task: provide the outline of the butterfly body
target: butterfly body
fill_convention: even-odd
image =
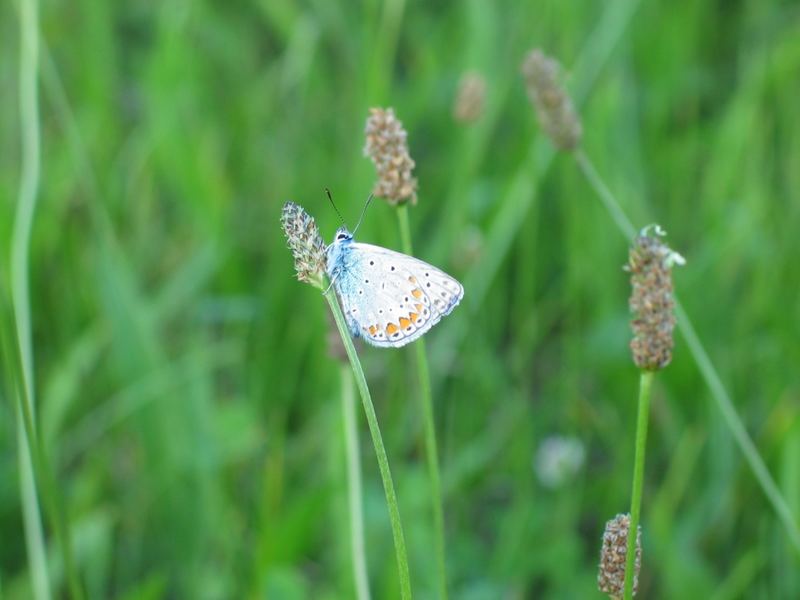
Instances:
[[[353,336],[362,337],[370,344],[379,347],[400,347],[419,338],[455,308],[463,296],[463,288],[459,282],[442,271],[416,258],[378,246],[356,242],[346,228],[340,227],[326,252],[327,273],[338,296],[347,322]]]

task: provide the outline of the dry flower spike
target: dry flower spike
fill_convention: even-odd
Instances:
[[[540,125],[556,147],[561,150],[572,151],[579,145],[582,137],[582,125],[569,96],[559,82],[559,63],[550,57],[547,57],[539,48],[530,52],[523,61],[522,70],[529,99],[534,105]]]
[[[475,121],[480,117],[483,112],[485,102],[486,90],[486,82],[482,75],[476,72],[471,71],[464,73],[460,80],[453,109],[453,116],[455,120],[463,123],[467,123]]]
[[[671,360],[674,343],[673,332],[676,321],[674,314],[673,284],[671,271],[673,264],[681,264],[685,262],[681,256],[673,251],[658,238],[665,233],[658,226],[645,228],[634,241],[630,251],[628,264],[626,268],[631,274],[632,292],[629,301],[630,310],[633,314],[631,325],[634,336],[630,344],[634,362],[641,370],[658,370],[668,365]],[[651,229],[656,236],[650,235]]]
[[[396,205],[407,201],[416,204],[417,181],[412,174],[415,163],[409,154],[407,142],[407,133],[392,109],[372,108],[365,127],[366,141],[364,152],[372,161],[376,168],[377,180],[373,188],[373,194],[377,197],[384,198],[391,204]]]
[[[630,514],[620,514],[606,523],[602,544],[598,578],[598,589],[613,598],[623,598],[628,537],[630,526]],[[633,594],[635,595],[638,589],[638,578],[641,565],[641,527],[637,528],[636,551],[633,584]]]

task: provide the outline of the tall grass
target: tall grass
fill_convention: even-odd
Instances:
[[[34,0],[21,3],[19,17],[20,44],[19,85],[19,114],[22,133],[22,169],[11,246],[11,291],[18,348],[21,359],[21,379],[26,393],[18,396],[31,403],[26,409],[32,412],[34,395],[32,335],[30,322],[29,259],[30,236],[39,187],[40,167],[38,96],[38,3]],[[34,441],[28,438],[22,413],[18,412],[17,421],[19,462],[22,500],[27,550],[31,566],[32,587],[36,598],[43,599],[51,597],[47,568],[45,544],[30,448]]]
[[[351,557],[357,600],[368,600],[370,596],[364,535],[363,509],[360,455],[359,448],[358,429],[356,425],[355,392],[352,373],[349,367],[343,364],[341,376],[341,393],[343,424],[345,435],[345,447],[347,459],[349,523],[350,535]]]
[[[327,464],[339,460],[340,368],[324,353],[325,310],[313,293],[299,293],[276,221],[284,200],[299,201],[318,217],[328,242],[338,222],[320,190],[331,187],[344,214],[358,214],[374,173],[362,155],[364,114],[369,106],[393,105],[407,127],[424,201],[408,212],[415,253],[465,283],[465,302],[424,338],[434,391],[451,597],[593,597],[601,523],[628,504],[635,426],[623,265],[627,245],[587,177],[540,136],[519,78],[520,59],[536,45],[559,57],[585,125],[584,152],[634,228],[658,220],[688,260],[675,282],[692,327],[676,337],[675,359],[653,389],[644,485],[642,597],[798,597],[800,586],[795,547],[705,379],[718,380],[794,521],[800,511],[796,296],[800,124],[796,118],[800,63],[794,6],[773,0],[719,8],[706,3],[466,2],[441,5],[259,2],[224,6],[208,2],[143,6],[81,1],[40,7],[42,173],[28,249],[36,424],[68,508],[75,549],[88,597],[339,597],[351,593],[353,577],[330,517],[344,479]],[[416,368],[401,354],[367,348],[361,353],[398,493],[413,591],[422,597],[437,592],[421,412],[406,401]],[[32,598],[32,573],[44,582],[25,545],[14,403],[0,406],[0,571],[5,599]],[[380,474],[368,445],[362,445],[364,538],[372,597],[397,598],[400,588]],[[20,177],[20,99],[0,94],[0,235],[3,263],[8,265]],[[531,463],[541,440],[556,433],[581,438],[588,466],[562,488],[549,489],[538,480]],[[487,80],[486,113],[469,128],[451,122],[450,109],[458,78],[466,70],[479,70]],[[16,2],[0,4],[0,79],[17,86],[19,35]],[[399,250],[395,211],[376,203],[359,231],[359,240]],[[39,545],[60,591],[61,557],[46,535]],[[691,353],[712,360],[703,375]]]
[[[764,493],[784,527],[784,532],[800,558],[800,517],[795,517],[777,486],[757,448],[747,432],[737,411],[716,370],[696,332],[690,318],[677,299],[676,293],[676,312],[679,316],[678,327],[686,338],[689,350],[713,397],[731,434],[748,463]],[[595,190],[620,231],[630,239],[633,235],[633,227],[611,192],[603,182],[583,152],[577,151],[574,156],[580,169]],[[637,521],[632,518],[632,529]]]
[[[19,16],[20,45],[19,62],[19,111],[21,135],[21,171],[18,198],[11,240],[10,267],[11,308],[14,321],[6,318],[5,280],[0,284],[2,297],[3,358],[7,362],[5,375],[14,382],[8,384],[9,395],[16,400],[18,443],[22,507],[33,594],[38,599],[51,598],[51,589],[46,554],[46,546],[39,506],[40,491],[44,496],[64,562],[63,566],[72,596],[77,599],[83,597],[73,559],[68,525],[62,506],[56,496],[57,492],[48,461],[34,422],[35,399],[33,338],[31,321],[30,274],[31,234],[39,191],[40,171],[40,132],[38,96],[39,44],[38,1],[21,2]]]

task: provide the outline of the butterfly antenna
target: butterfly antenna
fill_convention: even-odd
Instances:
[[[367,209],[374,196],[371,192],[365,204],[356,226],[354,230],[353,231],[353,236],[359,227],[365,215]]]
[[[336,206],[332,198],[331,192],[330,192],[329,188],[325,187],[325,192],[331,203],[336,213],[339,217],[342,223],[342,224],[346,226],[346,224],[340,212]]]

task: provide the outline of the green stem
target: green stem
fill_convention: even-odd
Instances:
[[[19,101],[21,140],[21,173],[17,209],[12,236],[11,261],[11,289],[16,327],[22,333],[18,339],[19,352],[22,356],[21,384],[29,390],[29,397],[33,397],[33,385],[28,272],[28,250],[39,181],[40,162],[37,76],[38,58],[38,8],[35,0],[20,3],[20,32]],[[31,442],[25,434],[25,427],[18,412],[18,435],[21,499],[26,543],[34,596],[40,600],[48,599],[52,596],[47,571],[46,549],[30,448]]]
[[[431,499],[434,523],[439,593],[440,598],[447,599],[446,552],[445,548],[444,521],[435,423],[429,367],[425,343],[424,339],[420,339],[415,342],[416,358],[423,416],[427,464],[431,494]],[[410,232],[407,203],[397,206],[397,212],[403,251],[409,255],[413,255],[413,251]]]
[[[677,294],[674,294],[678,327],[687,342],[691,354],[734,439],[781,523],[796,552],[800,555],[800,530],[791,510],[771,475],[746,429],[718,373],[710,359],[688,315],[679,301]],[[603,182],[587,156],[580,149],[573,153],[578,166],[602,201],[620,230],[630,240],[635,234],[635,230],[614,196]]]
[[[355,397],[352,372],[344,363],[341,370],[341,396],[347,464],[348,498],[350,525],[351,555],[356,592],[358,600],[369,600],[370,596],[365,553],[361,473],[359,443],[355,411]]]
[[[640,519],[641,504],[644,474],[646,446],[651,389],[655,371],[641,371],[635,444],[635,455],[631,497],[630,522],[627,544],[625,573],[624,600],[632,600],[633,591],[634,567],[636,552],[636,544]]]
[[[399,34],[405,8],[405,0],[388,0],[382,3],[382,12],[379,25],[376,32],[375,41],[368,73],[367,99],[374,105],[383,104],[386,100],[391,80],[389,75],[393,72]]]
[[[632,240],[636,234],[636,230],[630,219],[626,215],[610,190],[599,175],[585,153],[579,148],[573,154],[579,168],[599,197],[604,206],[614,221],[618,228],[625,236],[628,240]]]
[[[67,577],[71,597],[75,600],[83,598],[82,588],[79,583],[72,554],[69,534],[66,524],[66,517],[61,503],[56,500],[56,488],[47,456],[42,446],[41,438],[37,436],[30,404],[25,398],[23,393],[17,393],[27,438],[30,443],[30,447],[36,479],[40,487],[56,538],[59,547],[64,561],[64,569]]]
[[[678,325],[703,376],[707,383],[727,425],[767,498],[772,505],[784,529],[796,551],[800,556],[800,530],[789,505],[783,497],[742,422],[731,399],[704,348],[687,314],[676,296],[675,300]]]
[[[72,556],[70,538],[63,507],[59,501],[54,480],[41,439],[37,438],[34,417],[35,396],[30,294],[30,268],[29,259],[31,234],[37,201],[40,177],[40,133],[38,95],[39,45],[38,4],[36,0],[24,0],[19,5],[20,27],[19,100],[21,139],[21,175],[18,201],[11,241],[11,288],[15,350],[6,350],[13,353],[16,370],[14,395],[19,399],[19,417],[23,425],[19,429],[22,497],[26,537],[30,558],[34,592],[37,598],[49,598],[51,594],[47,572],[44,537],[38,503],[36,483],[40,486],[63,558],[65,572],[73,599],[83,597]]]
[[[15,398],[18,417],[25,437],[35,483],[39,486],[56,539],[64,561],[64,569],[68,580],[71,597],[75,599],[83,598],[72,555],[69,533],[63,505],[60,501],[54,476],[41,438],[37,433],[32,406],[24,381],[22,357],[18,350],[19,344],[18,332],[14,321],[7,317],[8,307],[4,292],[0,301],[0,354],[7,369],[6,376],[9,387],[9,395]],[[36,589],[36,594],[39,598],[43,590]],[[45,593],[49,597],[49,584]]]
[[[407,555],[399,509],[386,453],[374,408],[363,370],[352,342],[349,331],[334,292],[330,290],[325,296],[332,312],[353,370],[354,377],[361,396],[378,462],[388,507],[399,574],[401,591],[401,596],[404,600],[412,598]]]

